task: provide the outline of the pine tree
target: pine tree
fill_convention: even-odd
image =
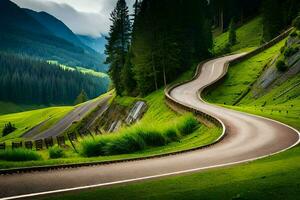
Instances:
[[[74,103],[74,105],[77,105],[85,102],[88,101],[88,97],[85,91],[83,89],[81,92],[77,97]]]
[[[108,43],[106,46],[106,50],[105,52],[107,56],[106,63],[110,65],[110,69],[109,72],[112,80],[116,89],[116,94],[121,95],[124,87],[122,84],[121,77],[121,73],[126,61],[126,56],[128,52],[130,41],[131,30],[131,26],[128,12],[128,8],[126,4],[125,0],[118,0],[117,4],[115,8],[111,14],[111,19],[112,24],[110,28],[109,36],[107,37]]]
[[[230,23],[229,30],[229,35],[228,42],[230,46],[232,46],[236,44],[237,40],[236,33],[236,29],[235,24],[233,18]]]
[[[126,61],[121,73],[121,78],[124,89],[127,94],[128,95],[132,94],[134,91],[136,87],[136,82],[134,78],[133,67],[132,61],[133,59],[133,55],[132,50],[129,50],[129,51],[126,57]]]
[[[210,24],[206,18],[207,16],[208,4],[206,0],[191,0],[187,1],[175,0],[171,3],[167,0],[143,0],[141,6],[134,24],[132,45],[133,57],[133,70],[139,91],[143,96],[166,85],[175,79],[181,73],[189,68],[193,62],[197,62],[209,56],[209,49],[212,45],[212,40]]]

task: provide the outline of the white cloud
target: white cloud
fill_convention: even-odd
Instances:
[[[100,35],[101,33],[104,34],[108,32],[110,24],[109,17],[110,17],[110,13],[113,9],[117,1],[118,0],[11,0],[23,8],[28,8],[37,11],[44,11],[54,16],[64,22],[73,32],[77,34],[88,35],[96,37]],[[135,0],[127,0],[129,8],[131,8]]]

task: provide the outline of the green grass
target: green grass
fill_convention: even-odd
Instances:
[[[199,127],[199,123],[192,115],[188,114],[182,117],[178,118],[177,121],[170,122],[166,124],[154,124],[142,125],[138,124],[128,128],[122,130],[117,134],[108,134],[91,138],[84,139],[81,143],[81,154],[86,157],[105,156],[127,154],[132,153],[154,147],[158,147],[167,145],[175,141],[178,141],[184,137],[195,132]]]
[[[53,165],[64,164],[85,163],[90,162],[101,162],[119,160],[126,159],[141,158],[145,157],[177,152],[199,147],[211,144],[214,141],[220,136],[221,129],[217,128],[207,128],[206,126],[202,126],[191,134],[187,136],[183,137],[177,141],[172,142],[165,146],[155,147],[149,148],[129,154],[116,155],[112,156],[105,156],[86,158],[81,156],[77,154],[71,149],[64,149],[65,157],[63,158],[53,159],[49,159],[49,151],[44,151],[38,152],[43,158],[43,160],[37,161],[20,162],[16,162],[0,161],[0,169],[18,168],[22,167],[41,166]]]
[[[11,149],[9,150],[0,150],[0,160],[9,161],[28,161],[41,160],[42,156],[35,151],[24,149],[17,149],[11,150]]]
[[[261,74],[267,64],[273,59],[280,54],[280,50],[284,45],[286,40],[283,40],[274,46],[255,56],[246,61],[229,67],[228,73],[225,80],[223,84],[208,93],[205,98],[209,101],[214,103],[230,105],[234,104],[243,94],[257,79]]]
[[[55,159],[62,158],[66,155],[65,154],[64,150],[60,147],[56,145],[56,146],[51,147],[49,150],[49,158],[51,159]]]
[[[24,111],[28,111],[36,109],[41,109],[46,107],[47,106],[39,105],[23,105],[17,104],[10,102],[6,102],[0,101],[0,115],[15,113],[24,112]]]
[[[16,126],[17,130],[10,134],[4,137],[0,137],[0,141],[5,141],[19,138],[27,131],[41,123],[45,121],[45,120],[49,120],[41,127],[41,131],[46,130],[57,122],[73,109],[73,107],[51,107],[49,108],[42,109],[36,110],[23,112],[14,114],[2,115],[0,117],[0,127],[1,133],[3,128],[6,123],[10,122]]]
[[[87,74],[101,78],[108,78],[108,75],[104,73],[95,71],[94,70],[81,67],[77,66],[69,66],[61,64],[56,61],[52,60],[49,60],[48,63],[58,65],[63,69],[65,70],[69,70],[73,71],[77,70],[82,73]]]
[[[213,200],[217,199],[228,200],[236,199],[247,200],[259,200],[263,199],[282,200],[294,200],[299,199],[300,185],[299,181],[300,175],[300,148],[298,147],[284,153],[248,164],[230,167],[223,169],[215,169],[204,172],[152,180],[145,181],[141,183],[135,183],[87,190],[54,195],[50,197],[38,198],[42,199],[71,200],[75,198],[83,200],[101,199],[106,200],[114,199],[115,200],[122,200],[126,199],[135,200],[148,200],[152,199],[161,200],[191,200],[198,199]]]
[[[233,52],[243,52],[250,51],[254,49],[259,46],[260,46],[262,39],[262,34],[263,28],[262,23],[262,19],[261,17],[257,17],[255,18],[244,25],[237,29],[237,44],[232,47],[231,50]],[[222,51],[228,42],[228,32],[226,32],[214,38],[214,47],[213,52],[217,55],[222,54]]]

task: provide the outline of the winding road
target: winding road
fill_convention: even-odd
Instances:
[[[39,131],[41,126],[43,126],[45,122],[47,122],[49,119],[43,122],[27,132],[21,137],[23,137],[27,139],[35,139],[33,140],[43,139],[51,137],[55,137],[60,135],[70,127],[73,123],[78,122],[81,120],[88,114],[98,106],[101,113],[103,113],[107,108],[108,102],[111,97],[111,95],[109,95],[109,96],[92,100],[89,101],[78,106],[64,117],[51,127],[48,129],[40,133]]]
[[[199,77],[195,80],[177,87],[170,92],[170,96],[175,100],[183,104],[200,110],[221,120],[224,124],[226,128],[226,135],[223,140],[214,145],[204,149],[176,155],[152,159],[128,162],[107,165],[39,172],[0,176],[0,197],[7,199],[30,197],[49,194],[90,188],[137,181],[191,172],[194,172],[217,167],[221,167],[246,162],[261,158],[284,151],[298,144],[299,142],[299,132],[290,127],[278,122],[264,118],[230,110],[206,103],[198,98],[198,90],[202,89],[220,77],[224,70],[224,63],[242,55],[234,55],[213,60],[204,64],[201,70]]]

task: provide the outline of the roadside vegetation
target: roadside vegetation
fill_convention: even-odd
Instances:
[[[138,124],[138,125],[122,130],[117,134],[110,134],[99,136],[92,138],[84,139],[81,143],[81,154],[86,157],[104,156],[111,155],[116,155],[132,153],[143,150],[147,148],[163,146],[168,144],[172,142],[178,141],[183,137],[193,133],[198,129],[199,124],[197,120],[191,115],[186,115],[181,117],[176,121],[170,122],[166,124],[160,124],[154,123],[146,125],[148,126]]]
[[[253,162],[221,169],[214,169],[204,172],[165,178],[157,180],[149,180],[142,183],[135,183],[123,185],[117,185],[109,187],[55,195],[51,197],[39,198],[44,200],[53,199],[62,199],[66,200],[73,199],[74,197],[82,199],[93,199],[100,197],[103,199],[161,199],[165,200],[172,199],[226,199],[230,200],[237,199],[267,199],[280,200],[282,199],[293,200],[298,197],[300,191],[299,186],[300,173],[299,168],[300,156],[300,145],[277,155]],[[299,73],[281,84],[277,85],[257,98],[254,98],[249,91],[249,89],[267,67],[270,67],[270,62],[284,52],[279,50],[284,46],[286,39],[276,45],[257,55],[236,65],[230,66],[227,79],[218,87],[208,93],[206,99],[213,103],[230,108],[271,118],[290,125],[300,130],[299,119],[300,87],[295,87],[300,80]],[[236,106],[232,106],[243,93],[244,96],[238,101]]]
[[[164,90],[160,89],[143,98],[127,97],[115,97],[114,101],[119,104],[130,107],[135,102],[139,100],[145,101],[148,106],[148,110],[140,121],[136,124],[130,127],[123,127],[118,133],[106,134],[92,138],[80,139],[75,145],[80,153],[76,153],[69,142],[67,148],[54,147],[50,149],[36,152],[41,155],[42,160],[22,162],[0,161],[0,169],[35,166],[81,163],[86,162],[101,162],[126,159],[131,158],[139,158],[170,153],[197,148],[210,144],[220,137],[222,130],[216,127],[207,127],[195,121],[194,117],[189,114],[183,116],[172,111],[168,107],[165,103]],[[194,74],[195,64],[191,70],[182,75],[176,82],[190,79]],[[28,116],[28,120],[33,117]],[[42,117],[44,115],[40,113]]]

